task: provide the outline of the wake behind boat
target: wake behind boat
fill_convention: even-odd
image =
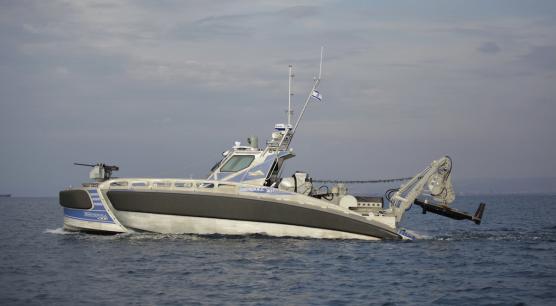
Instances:
[[[79,188],[70,188],[60,192],[60,203],[64,211],[64,227],[69,230],[121,233],[136,230],[163,233],[214,234],[228,234],[232,235],[263,234],[273,236],[354,239],[411,239],[406,231],[399,227],[405,212],[415,204],[420,206],[423,210],[455,219],[467,219],[479,224],[486,204],[481,203],[474,216],[449,207],[455,198],[451,182],[452,160],[447,156],[434,161],[424,170],[399,188],[385,194],[388,205],[384,206],[384,198],[358,197],[349,194],[345,185],[340,183],[332,187],[316,188],[308,174],[299,171],[288,177],[281,176],[284,163],[295,155],[290,145],[310,101],[323,99],[317,89],[320,83],[322,71],[322,55],[321,51],[321,67],[295,124],[291,124],[291,82],[293,75],[290,68],[290,90],[287,123],[276,124],[264,147],[260,148],[257,137],[249,137],[247,146],[237,141],[213,167],[206,179],[144,178],[112,178],[112,173],[120,168],[101,163],[95,164],[77,164],[92,167],[89,177],[95,182],[85,183]]]

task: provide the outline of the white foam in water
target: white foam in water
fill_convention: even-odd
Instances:
[[[145,240],[159,240],[176,239],[191,240],[195,241],[205,239],[202,237],[197,235],[185,234],[164,234],[147,232],[135,231],[128,229],[128,232],[105,236],[99,235],[92,235],[86,234],[82,236],[89,238],[106,240],[117,239]],[[77,231],[68,231],[62,227],[54,229],[46,229],[44,233],[60,235],[78,235],[84,233]]]
[[[43,232],[45,233],[54,234],[63,235],[67,235],[78,234],[78,232],[70,231],[65,230],[63,227],[59,227],[61,228],[53,229],[47,229]]]
[[[133,240],[190,240],[195,241],[205,239],[202,237],[197,235],[187,234],[165,234],[161,233],[141,232],[128,232],[130,233],[118,234],[119,235],[123,235],[119,237],[126,237]]]
[[[433,238],[433,237],[428,235],[422,234],[412,230],[404,229],[406,233],[407,233],[413,237],[416,239],[414,240],[428,240]]]

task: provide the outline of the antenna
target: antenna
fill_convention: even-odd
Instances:
[[[294,74],[291,72],[293,72],[292,68],[293,68],[291,64],[289,66],[289,73],[288,92],[288,107],[287,114],[288,122],[287,120],[288,125],[288,129],[291,124],[291,117],[293,113],[292,109],[291,108],[291,102],[293,94],[292,91],[292,86]]]
[[[291,115],[291,95],[292,97],[291,88],[291,82],[293,77],[292,70],[292,65],[289,65],[290,77],[289,89],[288,112],[288,124],[282,137],[277,147],[275,154],[275,162],[271,168],[270,172],[271,174],[278,165],[278,156],[283,144],[286,140],[286,145],[285,150],[287,150],[301,120],[313,93],[317,89],[321,79],[322,75],[323,49],[325,47],[321,46],[319,69],[318,77],[314,77],[314,82],[310,92],[308,96],[305,101],[303,108],[292,130],[290,127]],[[265,152],[270,148],[268,145]],[[281,172],[282,168],[278,170]]]
[[[324,47],[322,45],[321,48],[320,58],[319,73],[318,78],[320,81],[322,74],[322,69],[323,55],[323,51]]]
[[[319,73],[318,77],[315,77],[313,86],[309,93],[309,94],[306,99],[305,103],[293,129],[291,138],[289,139],[293,138],[293,134],[295,134],[295,132],[302,118],[313,93],[318,87],[320,83],[322,75],[323,50],[324,48],[322,45],[321,49],[320,58]]]

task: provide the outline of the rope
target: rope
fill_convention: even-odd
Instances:
[[[403,178],[382,179],[374,180],[319,180],[313,179],[312,181],[316,183],[336,183],[353,184],[357,184],[378,183],[387,183],[400,181],[404,181],[412,179],[414,177],[407,177]]]

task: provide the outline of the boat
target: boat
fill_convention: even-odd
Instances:
[[[283,165],[296,155],[290,145],[310,101],[323,99],[317,90],[322,76],[322,49],[319,75],[315,79],[295,124],[292,120],[291,97],[292,66],[289,67],[289,91],[287,123],[277,123],[263,147],[259,145],[258,137],[249,137],[246,144],[237,141],[211,169],[207,177],[200,179],[174,178],[116,178],[111,176],[119,167],[102,163],[74,164],[91,167],[89,175],[91,182],[83,183],[79,188],[68,188],[59,192],[59,201],[64,213],[64,226],[65,230],[101,233],[124,233],[134,231],[161,233],[208,235],[244,235],[259,234],[278,237],[293,237],[380,240],[405,240],[414,238],[409,231],[401,227],[401,222],[406,211],[414,205],[422,207],[423,213],[428,212],[460,220],[470,220],[480,225],[485,206],[482,202],[473,215],[455,209],[450,206],[455,197],[451,182],[452,160],[446,156],[434,161],[421,172],[405,182],[397,189],[388,191],[384,197],[359,197],[349,194],[345,184],[325,185],[318,188],[307,172],[296,172],[289,176],[282,176]]]
[[[11,194],[0,194],[0,198],[7,198],[11,197]]]

